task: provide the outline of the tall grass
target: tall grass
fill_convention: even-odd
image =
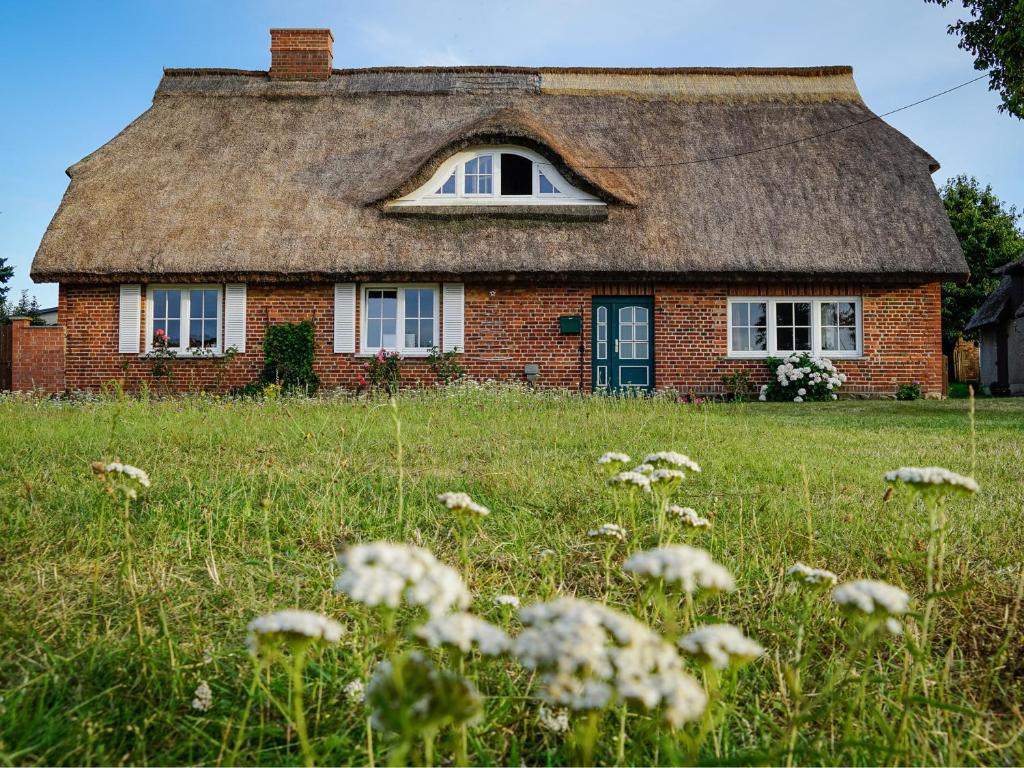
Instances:
[[[286,675],[264,672],[256,685],[244,643],[245,625],[255,615],[286,607],[311,608],[341,621],[351,630],[340,642],[305,663],[306,724],[313,750],[322,763],[365,763],[372,754],[364,710],[343,693],[351,679],[367,680],[381,652],[365,639],[383,631],[376,617],[333,593],[334,554],[353,542],[382,539],[419,543],[461,570],[475,597],[474,611],[515,631],[515,619],[492,602],[497,594],[517,594],[524,604],[562,593],[599,600],[628,611],[642,589],[618,567],[658,520],[641,515],[632,545],[617,549],[606,570],[607,546],[588,539],[586,531],[627,513],[592,463],[604,451],[680,450],[700,461],[704,472],[686,481],[674,498],[715,522],[695,540],[736,575],[738,591],[699,604],[697,622],[733,622],[767,648],[767,655],[737,674],[696,757],[646,715],[610,713],[600,722],[594,760],[647,765],[695,758],[702,762],[957,764],[1024,763],[1024,655],[1020,643],[1024,571],[1024,401],[979,401],[972,425],[967,402],[681,405],[659,400],[618,400],[459,389],[383,400],[287,400],[253,403],[195,398],[160,402],[121,400],[68,404],[12,398],[0,400],[0,762],[21,764],[218,763],[300,764],[304,757],[286,715],[294,688]],[[880,578],[909,590],[919,613],[931,605],[929,648],[884,636],[871,648],[851,648],[848,625],[829,604],[787,591],[784,570],[797,560],[852,578]],[[528,673],[510,661],[483,661],[477,683],[485,697],[485,720],[467,732],[469,761],[480,764],[565,763],[575,754],[560,736],[540,727]],[[907,465],[939,464],[977,477],[981,493],[947,503],[943,581],[932,601],[926,601],[929,513],[904,494],[884,500],[883,471]],[[90,461],[117,459],[148,469],[154,487],[125,511],[92,477]],[[434,496],[463,489],[493,512],[465,535],[468,564],[462,567],[460,529]],[[213,700],[205,713],[191,707],[195,688],[205,679]],[[458,745],[438,742],[438,757],[450,756]],[[909,691],[912,668],[925,670]]]

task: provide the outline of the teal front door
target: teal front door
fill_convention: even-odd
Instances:
[[[626,390],[651,391],[654,386],[654,354],[653,297],[593,297],[592,304],[592,385],[594,391],[620,392]]]

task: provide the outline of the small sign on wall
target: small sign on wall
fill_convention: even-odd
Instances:
[[[559,316],[559,327],[560,333],[564,335],[571,334],[579,334],[582,330],[582,317],[578,315]]]

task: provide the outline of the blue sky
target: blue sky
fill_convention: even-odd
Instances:
[[[14,293],[28,287],[45,306],[56,302],[56,285],[33,285],[27,273],[37,245],[66,188],[66,168],[110,139],[149,106],[163,67],[210,66],[267,69],[270,26],[324,26],[333,28],[336,66],[475,64],[623,66],[791,66],[850,64],[867,104],[879,114],[975,77],[971,59],[944,30],[957,12],[918,0],[758,0],[647,2],[643,0],[592,2],[577,0],[349,3],[338,0],[214,1],[54,2],[5,0],[0,9],[0,96],[6,115],[0,122],[0,254],[15,265]],[[974,174],[1005,200],[1024,209],[1024,122],[996,112],[997,98],[982,81],[887,119],[941,162],[935,181],[960,173]]]

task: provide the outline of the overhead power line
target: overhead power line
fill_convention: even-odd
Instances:
[[[653,163],[605,165],[589,165],[580,167],[590,169],[635,169],[660,168],[691,165],[713,162],[770,151],[821,138],[873,122],[932,100],[988,77],[987,73],[977,77],[892,110],[822,132],[788,141],[734,153],[690,160],[684,160]]]

